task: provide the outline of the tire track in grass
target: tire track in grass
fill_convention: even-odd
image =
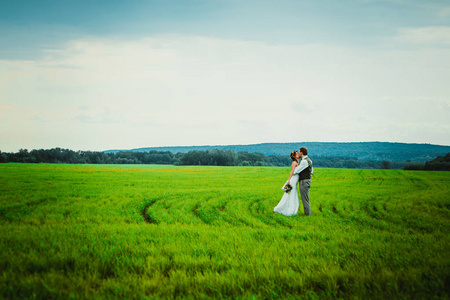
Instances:
[[[198,209],[201,207],[200,202],[197,202],[194,206],[191,211],[193,215],[199,219],[205,224],[207,224],[200,214],[199,215]]]
[[[292,228],[292,225],[274,215],[273,216],[264,212],[266,211],[264,207],[261,203],[262,199],[253,200],[247,207],[247,211],[249,212],[249,217],[258,221],[261,222],[260,225],[255,224],[236,213],[236,211],[227,209],[228,201],[219,201],[220,195],[207,195],[202,199],[200,199],[193,203],[191,207],[187,208],[186,212],[189,212],[202,223],[208,225],[218,225],[215,223],[222,221],[231,225],[232,226],[240,226],[259,227],[263,225],[275,226],[280,225],[288,228]],[[145,205],[141,212],[141,214],[145,222],[156,225],[162,222],[166,222],[163,220],[158,220],[155,215],[155,211],[152,212],[152,207],[165,198],[157,198],[149,201],[149,203]],[[167,205],[163,205],[163,203],[157,205],[158,207],[162,205],[164,209],[168,209]],[[218,200],[218,203],[212,202],[213,199]]]
[[[261,200],[258,199],[258,200],[253,201],[249,204],[247,208],[250,213],[250,216],[258,220],[267,225],[269,225],[273,226],[274,224],[274,223],[267,220],[259,213],[260,207],[261,206],[260,203]],[[255,206],[256,206],[257,203],[256,213],[254,207]]]
[[[332,209],[332,211],[334,214],[338,214],[338,211],[335,205],[333,203]]]
[[[248,205],[248,209],[250,213],[251,216],[258,220],[259,220],[264,223],[271,226],[280,225],[285,227],[292,228],[292,225],[286,223],[282,220],[273,215],[268,214],[260,213],[261,209],[261,199],[256,199],[258,200],[253,201]]]
[[[221,201],[218,205],[213,208],[217,210],[217,211],[221,220],[231,225],[232,226],[239,226],[243,224],[246,225],[250,225],[234,215],[232,209],[231,211],[227,209],[228,201]]]
[[[53,203],[59,200],[55,197],[44,197],[36,201],[32,201],[22,204],[18,204],[1,208],[0,209],[0,217],[11,221],[16,218],[18,218],[32,214],[36,210],[38,206],[47,204],[49,202]]]
[[[176,202],[173,201],[183,196],[180,194],[175,194],[171,195],[160,196],[156,198],[151,200],[144,208],[141,213],[145,221],[152,224],[162,224],[160,223],[172,224],[179,221],[180,212],[184,212],[181,208],[176,206]],[[186,222],[180,221],[184,224]]]
[[[247,225],[252,226],[248,222],[236,216],[233,211],[228,211],[227,208],[228,201],[220,201],[217,203],[212,203],[212,200],[220,199],[215,195],[206,195],[203,199],[199,199],[194,203],[187,206],[184,213],[192,213],[193,216],[204,224],[209,225],[215,225],[216,222],[222,221],[228,223],[233,226]],[[175,213],[179,212],[179,208],[172,208],[166,201],[170,201],[170,199],[162,198],[161,197],[152,200],[142,209],[141,214],[145,222],[152,224],[164,223],[168,220],[159,220],[159,222],[155,216],[155,214],[162,212],[158,209],[152,209],[158,201],[158,208],[164,209],[169,211],[169,213]],[[160,200],[166,200],[161,203]]]
[[[227,208],[228,201],[224,201],[222,193],[216,192],[218,193],[210,194],[206,195],[204,199],[199,200],[190,208],[190,212],[197,218],[205,224],[210,225],[216,225],[222,221],[230,224],[236,227],[236,222],[234,222],[234,218],[231,216],[232,212],[228,211]]]
[[[231,210],[227,210],[227,212],[224,216],[225,221],[226,221],[230,224],[237,227],[241,226],[255,228],[259,228],[262,226],[259,224],[255,224],[252,217],[248,217],[248,214],[246,214],[246,211],[241,209],[241,207],[235,207],[235,208]]]
[[[205,224],[210,225],[211,225],[211,220],[208,219],[206,215],[202,212],[201,207],[202,209],[202,203],[204,204],[208,202],[208,201],[212,199],[212,196],[210,195],[206,195],[205,199],[201,201],[197,202],[191,210],[192,214]],[[199,210],[200,208],[200,212]]]
[[[141,213],[143,213],[142,214],[144,221],[150,224],[158,224],[158,222],[153,216],[148,213],[148,209],[158,201],[161,199],[159,198],[153,200],[144,207]]]
[[[285,227],[290,228],[288,229],[292,229],[292,225],[286,223],[280,219],[274,217],[274,216],[270,217],[277,223],[282,226]],[[298,215],[299,214],[295,215],[298,216]],[[289,218],[288,216],[287,218]]]

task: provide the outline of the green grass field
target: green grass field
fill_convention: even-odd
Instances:
[[[108,165],[1,164],[0,169],[0,298],[41,299],[127,298],[131,299],[188,298],[286,299],[291,298],[379,298],[402,298],[445,299],[450,297],[450,172],[414,172],[387,170],[316,169],[311,190],[312,217],[303,216],[301,204],[298,216],[286,217],[273,213],[273,208],[282,197],[281,187],[288,177],[289,168],[261,167],[191,167],[128,165],[124,166]]]

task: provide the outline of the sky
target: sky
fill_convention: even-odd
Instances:
[[[57,147],[93,151],[159,146],[222,145],[276,142],[351,142],[379,141],[450,145],[450,1],[434,0],[329,0],[313,1],[291,0],[204,0],[165,1],[123,0],[96,1],[76,0],[0,0],[0,151],[16,152],[20,149],[48,149]]]

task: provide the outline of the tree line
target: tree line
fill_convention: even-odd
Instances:
[[[302,146],[306,147],[315,158],[320,157],[328,157],[332,155],[335,157],[348,157],[355,158],[360,161],[402,161],[425,162],[433,159],[440,155],[443,156],[450,151],[450,146],[423,144],[395,143],[387,142],[352,142],[348,143],[328,142],[291,142],[289,143],[267,143],[247,145],[216,145],[196,146],[150,147],[134,149],[130,151],[170,151],[173,153],[181,152],[186,153],[193,150],[203,151],[216,149],[223,150],[233,150],[237,152],[245,151],[251,153],[261,153],[267,156],[288,156],[291,151]],[[110,150],[106,152],[116,152],[120,150]]]
[[[128,152],[108,153],[96,151],[75,151],[68,149],[55,148],[51,149],[42,149],[29,151],[26,149],[21,149],[16,153],[10,153],[0,152],[0,163],[14,162],[23,163],[57,163],[80,164],[174,164],[176,155],[174,155],[170,152],[164,152],[152,151],[144,153],[145,152]]]
[[[270,166],[268,159],[263,154],[243,152],[236,152],[229,150],[190,151],[187,153],[178,153],[174,154],[169,151],[154,151],[144,152],[122,151],[114,153],[99,152],[93,151],[75,151],[68,149],[54,148],[52,149],[45,149],[33,150],[21,149],[16,153],[12,153],[0,152],[0,163],[16,162],[17,163],[57,163],[80,164],[162,164],[185,165],[206,165],[229,166]]]
[[[403,169],[408,170],[422,170],[443,171],[450,171],[450,153],[448,153],[444,156],[439,156],[436,158],[430,161],[428,161],[424,163],[409,164]]]
[[[0,152],[0,163],[16,162],[19,163],[58,163],[81,164],[158,164],[181,165],[201,165],[224,166],[290,166],[292,161],[288,156],[266,155],[259,153],[251,153],[244,151],[236,152],[232,150],[223,150],[217,149],[202,151],[196,150],[192,150],[186,153],[173,153],[169,151],[151,151],[147,152],[121,151],[113,153],[90,151],[75,151],[68,149],[55,148],[51,149],[45,149],[33,150],[21,149],[16,153],[12,153]],[[439,157],[423,164],[413,164],[409,162],[383,161],[362,161],[353,157],[333,156],[312,156],[315,167],[334,168],[382,169],[430,170],[450,170],[450,152],[443,157]]]

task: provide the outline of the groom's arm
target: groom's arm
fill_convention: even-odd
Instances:
[[[301,160],[300,165],[295,168],[294,173],[294,174],[298,174],[302,171],[308,167],[308,164],[306,160]]]

